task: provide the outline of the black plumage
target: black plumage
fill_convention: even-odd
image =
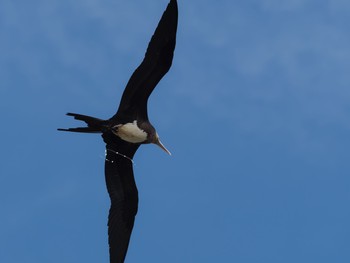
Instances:
[[[131,144],[113,136],[111,139],[107,134],[103,135],[106,142],[105,177],[107,188],[111,201],[111,205],[108,218],[108,238],[109,246],[110,262],[124,262],[128,247],[131,233],[133,228],[135,218],[138,208],[138,192],[135,181],[133,171],[133,163],[128,158],[133,158],[134,155],[140,144]],[[126,158],[121,155],[115,153],[122,150],[124,155],[129,156]]]
[[[61,131],[92,133],[102,133],[103,140],[106,144],[105,177],[107,188],[111,201],[111,205],[108,220],[108,234],[110,257],[110,263],[124,262],[128,247],[138,207],[138,193],[133,172],[133,156],[141,144],[154,143],[170,154],[160,141],[156,131],[149,121],[147,110],[147,101],[154,88],[171,67],[176,41],[176,37],[178,14],[177,4],[176,0],[171,0],[162,17],[148,46],[145,57],[140,65],[132,75],[123,93],[119,107],[115,115],[109,119],[105,120],[74,113],[66,114],[86,123],[88,127],[83,127],[64,129],[57,129]]]

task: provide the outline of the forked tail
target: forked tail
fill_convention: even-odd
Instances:
[[[87,127],[81,127],[64,129],[60,128],[57,130],[62,131],[76,132],[89,133],[101,133],[107,129],[107,121],[89,116],[73,113],[69,113],[65,114],[68,116],[72,116],[75,118],[73,119],[84,121],[87,125]]]

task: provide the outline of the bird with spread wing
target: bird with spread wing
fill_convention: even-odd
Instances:
[[[178,9],[176,0],[171,0],[162,16],[149,44],[144,58],[142,62],[132,75],[124,91],[116,114],[109,119],[105,120],[75,113],[66,114],[86,123],[87,127],[57,129],[61,131],[91,133],[101,133],[106,146],[105,171],[105,177],[107,188],[111,201],[108,219],[108,235],[110,258],[111,263],[124,262],[126,255],[135,218],[138,208],[138,192],[134,178],[132,158],[141,144],[156,144],[169,154],[170,153],[161,142],[155,129],[149,121],[147,110],[148,98],[158,83],[169,70],[171,66],[175,47],[178,18]]]

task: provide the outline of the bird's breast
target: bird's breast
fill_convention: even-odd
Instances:
[[[141,143],[147,140],[147,133],[143,130],[138,127],[136,119],[133,123],[120,124],[113,127],[113,133],[119,137],[123,140],[132,143]]]

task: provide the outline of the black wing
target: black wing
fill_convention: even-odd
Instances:
[[[149,44],[143,61],[135,71],[131,77],[124,91],[117,113],[113,118],[117,118],[121,115],[125,115],[129,116],[136,114],[146,120],[148,119],[147,112],[147,101],[154,88],[171,67],[176,41],[176,36],[178,16],[177,0],[171,0],[162,16]]]
[[[108,220],[108,233],[110,261],[112,263],[124,262],[128,247],[131,234],[133,228],[134,222],[138,207],[138,193],[133,173],[133,166],[132,159],[139,146],[138,144],[133,144],[120,140],[116,136],[109,133],[106,133],[102,135],[106,144],[105,175],[107,188],[111,201],[111,205]]]

